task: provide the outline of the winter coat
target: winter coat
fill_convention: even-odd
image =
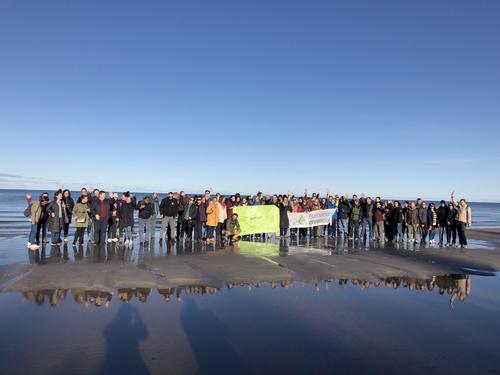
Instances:
[[[373,202],[369,204],[365,201],[362,201],[361,203],[363,219],[371,219],[373,216],[373,210],[374,206]]]
[[[140,219],[144,219],[146,220],[151,218],[153,214],[153,205],[150,203],[145,203],[142,201],[137,204],[136,209],[139,211],[139,215],[138,215]]]
[[[133,225],[134,221],[134,206],[132,203],[128,203],[124,201],[122,201],[119,208],[119,223],[121,228],[130,227]]]
[[[74,207],[72,211],[72,213],[75,217],[75,223],[77,228],[87,228],[89,223],[89,215],[87,211],[88,208],[87,204],[79,203],[77,203]],[[79,222],[80,218],[85,220],[83,222]]]
[[[174,198],[171,199],[167,197],[161,201],[160,206],[160,214],[164,217],[173,217],[177,216],[179,209],[179,202]]]
[[[373,215],[374,219],[376,222],[380,222],[385,220],[385,212],[383,207],[377,208],[379,207],[375,207],[373,211]]]
[[[418,217],[419,223],[417,224],[423,225],[427,225],[427,213],[428,209],[426,208],[417,208]]]
[[[206,222],[207,220],[207,214],[206,209],[207,211],[207,207],[206,203],[202,203],[196,206],[196,211],[195,220],[202,222]]]
[[[42,207],[40,201],[36,200],[37,201],[32,202],[30,206],[31,216],[31,220],[32,224],[37,224],[40,219],[42,215]]]
[[[351,220],[354,222],[360,222],[362,218],[362,207],[359,205],[353,205],[351,208],[350,216],[350,220]]]
[[[439,206],[437,209],[437,222],[439,226],[443,226],[443,227],[448,225],[447,221],[448,211],[448,207],[443,207]]]
[[[427,226],[433,226],[433,227],[437,226],[437,211],[435,210],[428,209],[427,214]]]
[[[48,230],[53,233],[61,231],[61,220],[65,221],[64,220],[65,216],[65,210],[62,206],[63,202],[59,201],[61,207],[60,211],[57,201],[53,201],[48,204],[47,209],[49,215],[48,222]]]
[[[338,218],[342,220],[344,220],[348,218],[350,213],[350,209],[347,202],[344,200],[340,200],[338,206]]]
[[[215,227],[218,225],[219,221],[219,212],[218,203],[216,202],[210,202],[206,210],[206,222],[207,226]]]
[[[75,207],[75,203],[72,197],[71,196],[67,196],[69,197],[63,198],[66,208],[66,213],[68,218],[68,222],[71,221],[72,212],[74,207]]]
[[[448,225],[453,225],[456,217],[457,211],[454,207],[453,209],[447,211],[447,220],[446,220]]]
[[[226,231],[230,233],[234,233],[236,230],[241,231],[241,228],[238,219],[234,220],[230,219],[227,221],[226,227]]]
[[[111,216],[111,209],[110,204],[108,199],[105,199],[102,201],[98,199],[92,202],[91,207],[91,214],[95,221],[96,219],[96,215],[99,215],[99,221],[107,221]],[[101,206],[104,205],[105,207],[105,216],[101,218]]]
[[[219,223],[223,223],[227,218],[227,212],[225,206],[221,205],[223,204],[218,203],[219,217]]]
[[[459,222],[465,223],[469,225],[471,224],[472,220],[471,208],[469,206],[463,207],[462,208],[459,204],[457,208],[456,220]]]
[[[392,214],[394,223],[399,224],[404,222],[404,218],[403,211],[402,207],[394,207]]]
[[[419,225],[419,221],[418,210],[417,208],[411,209],[413,208],[408,208],[406,212],[405,221],[408,225]]]
[[[282,203],[281,202],[279,207],[280,219],[280,228],[286,229],[284,228],[289,228],[289,223],[288,212],[291,212],[291,208],[289,205],[285,205]]]

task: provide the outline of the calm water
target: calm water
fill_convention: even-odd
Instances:
[[[200,245],[140,248],[137,244],[129,252],[114,246],[103,248],[46,247],[34,253],[25,249],[26,222],[22,215],[25,204],[23,193],[18,191],[0,191],[1,222],[0,257],[0,374],[166,374],[322,374],[345,373],[394,374],[500,374],[500,279],[494,271],[500,260],[500,254],[491,246],[483,246],[485,250],[467,250],[491,254],[492,267],[468,266],[461,250],[371,249],[305,244],[284,248],[278,243],[245,243],[222,254],[219,248]],[[472,203],[477,225],[500,226],[499,204]],[[173,284],[161,288],[149,279],[150,275]],[[448,251],[459,255],[452,262],[440,262]],[[18,278],[14,267],[28,267],[30,273]],[[238,281],[226,282],[221,274]],[[472,242],[471,247],[481,248],[480,242]],[[190,282],[193,278],[208,282]],[[358,272],[366,276],[353,277]]]

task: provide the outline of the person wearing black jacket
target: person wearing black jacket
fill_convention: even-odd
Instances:
[[[139,221],[138,219],[139,227],[139,233],[140,243],[143,244],[149,243],[151,239],[151,219],[153,215],[153,206],[149,197],[147,196],[135,206],[139,213]],[[147,234],[144,237],[144,232]]]
[[[350,214],[350,210],[348,201],[347,201],[346,197],[340,197],[337,210],[338,210],[338,232],[339,230],[338,236],[342,235],[344,239],[347,238],[349,230],[348,219]]]
[[[441,200],[440,205],[437,209],[437,223],[438,227],[439,241],[438,245],[441,247],[443,246],[444,236],[447,230],[448,224],[447,215],[448,217],[448,208],[444,200]]]
[[[72,212],[75,205],[75,203],[73,199],[69,190],[65,189],[63,192],[63,200],[65,208],[66,213],[65,218],[63,225],[64,240],[66,243],[69,239],[68,235],[69,231],[69,227],[72,219]]]
[[[106,197],[106,193],[104,191],[100,191],[97,200],[93,200],[91,206],[91,216],[93,217],[94,225],[94,243],[98,245],[104,244],[106,240],[106,232],[108,223],[111,213],[109,201]]]
[[[193,197],[189,197],[187,203],[183,212],[181,234],[186,234],[186,238],[188,241],[192,241],[192,236],[194,224],[194,220],[197,214],[197,208],[194,202]]]
[[[456,218],[457,210],[454,206],[453,203],[450,202],[448,206],[447,217],[446,222],[447,220],[446,236],[447,234],[447,246],[455,246],[456,242],[457,234],[457,227]]]
[[[417,208],[418,213],[420,236],[420,243],[424,245],[426,244],[426,240],[428,232],[428,222],[427,213],[428,209],[427,208],[425,202],[422,202],[420,206],[420,207]]]
[[[169,229],[169,233],[168,240],[172,240],[176,229],[175,222],[175,218],[177,217],[179,209],[179,203],[177,199],[175,199],[172,192],[169,192],[167,197],[162,200],[160,204],[160,213],[162,216],[161,226],[160,233],[160,243],[164,242],[166,230]]]
[[[395,237],[396,242],[403,242],[403,228],[404,216],[403,209],[399,201],[395,201],[394,204],[393,213],[392,211]]]
[[[121,231],[123,234],[122,238],[125,246],[132,246],[132,227],[134,220],[134,213],[135,207],[129,193],[125,193],[121,202],[119,206],[119,223]]]

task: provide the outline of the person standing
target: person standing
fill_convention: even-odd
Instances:
[[[176,229],[176,236],[177,240],[178,240],[183,237],[183,230],[182,224],[183,222],[184,212],[189,202],[189,198],[185,192],[186,191],[180,191],[179,195],[177,199],[179,204],[178,211]]]
[[[40,233],[42,238],[42,243],[47,243],[47,230],[49,218],[49,215],[47,211],[47,208],[50,202],[50,200],[48,192],[43,192],[41,198],[40,202],[41,206],[41,214],[37,225],[36,240],[36,244],[40,245]]]
[[[72,219],[72,212],[75,205],[75,203],[72,197],[71,196],[71,192],[67,189],[66,188],[63,192],[63,201],[65,209],[65,214],[63,228],[64,240],[66,243],[69,239],[68,235],[69,233],[69,227],[71,223]]]
[[[160,211],[159,206],[160,208],[159,203],[158,194],[154,191],[151,195],[150,199],[153,211],[152,213],[151,220],[151,224],[150,228],[152,240],[153,241],[155,237],[157,222],[157,218]]]
[[[73,243],[74,248],[78,242],[82,246],[84,239],[84,234],[89,224],[88,201],[88,195],[83,195],[78,198],[77,202],[72,211],[72,213],[75,217],[75,221],[76,229],[74,238]]]
[[[197,208],[192,197],[189,197],[187,205],[184,210],[183,214],[182,233],[181,239],[183,239],[183,235],[185,234],[188,241],[191,241],[192,239],[194,221],[196,214]]]
[[[472,220],[472,215],[471,208],[467,204],[466,200],[462,199],[458,202],[453,192],[452,194],[452,201],[457,211],[456,217],[458,238],[459,238],[459,243],[462,248],[467,248],[468,244],[465,232],[466,228],[467,227],[471,226]]]
[[[31,250],[39,250],[39,245],[36,238],[37,230],[39,221],[42,216],[42,204],[43,196],[41,195],[38,201],[31,202],[31,196],[27,193],[27,198],[30,202],[29,207],[31,223],[29,238],[27,246]]]
[[[60,237],[60,233],[64,223],[64,216],[65,218],[64,210],[63,195],[61,190],[59,190],[54,194],[54,199],[47,207],[47,211],[49,215],[49,219],[48,228],[51,233],[51,244],[55,246],[61,244]]]
[[[149,243],[151,239],[151,231],[150,233],[151,225],[151,218],[153,214],[153,207],[151,203],[150,199],[147,195],[144,199],[137,204],[136,208],[139,212],[138,217],[139,215],[139,232],[140,244],[145,245]]]
[[[111,211],[110,217],[108,221],[108,237],[107,242],[109,243],[114,242],[118,242],[119,238],[119,228],[118,230],[119,222],[119,207],[120,201],[117,193],[113,194],[110,193],[110,213]]]
[[[97,200],[94,200],[91,206],[91,214],[93,218],[94,224],[94,243],[98,245],[103,245],[106,240],[106,234],[108,222],[110,215],[110,205],[108,199],[106,199],[106,194],[104,191],[100,191]]]
[[[373,215],[374,205],[371,197],[367,197],[362,203],[362,213],[363,217],[362,218],[361,235],[364,241],[368,240],[371,241],[374,239],[373,222]]]
[[[352,204],[350,212],[349,222],[351,223],[351,232],[354,240],[358,240],[361,239],[360,232],[360,224],[362,220],[363,216],[363,212],[362,208],[358,199],[354,199]]]
[[[133,200],[128,192],[123,194],[123,198],[120,205],[119,210],[119,223],[122,235],[123,242],[125,246],[132,246],[133,242],[132,237],[132,225],[134,221],[134,208]]]
[[[172,241],[176,231],[175,220],[178,214],[179,204],[178,200],[174,198],[173,192],[169,192],[167,197],[162,200],[160,204],[160,213],[162,216],[160,235],[160,245],[165,239],[165,235],[167,231],[169,231],[168,240]]]
[[[333,238],[338,236],[337,235],[337,228],[338,216],[337,203],[337,199],[331,195],[329,193],[328,204],[328,209],[333,209],[335,210],[332,216],[332,222],[328,226],[329,237]]]
[[[419,218],[418,211],[416,207],[415,202],[411,202],[406,212],[405,219],[407,229],[406,233],[407,237],[407,243],[410,243],[410,235],[415,245],[418,243],[418,238]]]
[[[381,242],[384,238],[384,232],[385,212],[380,201],[377,201],[373,213],[374,220],[375,222],[374,226],[375,230],[375,241]]]
[[[288,197],[284,196],[283,201],[279,203],[280,225],[280,238],[283,238],[288,236],[288,229],[290,225],[289,224],[288,212],[291,212],[292,210],[289,204]]]
[[[348,202],[344,196],[341,196],[338,205],[338,229],[339,231],[338,236],[340,237],[341,233],[343,238],[347,238],[348,234],[348,219],[350,211],[349,207]]]
[[[434,237],[435,239],[435,233],[437,229],[438,225],[437,216],[437,211],[435,207],[434,203],[430,203],[429,208],[427,214],[427,221],[429,237],[429,244],[434,247],[435,242]]]
[[[419,224],[420,238],[420,243],[425,246],[428,232],[428,221],[427,212],[428,210],[426,206],[426,203],[422,201],[417,209],[418,213]]]
[[[444,237],[446,232],[447,232],[448,223],[447,219],[448,213],[448,209],[444,200],[441,200],[440,205],[437,209],[437,214],[438,236],[439,236],[438,243],[439,247],[443,246]]]
[[[207,236],[207,243],[214,242],[214,235],[219,219],[219,215],[218,202],[216,197],[214,197],[209,204],[206,210],[206,214]]]
[[[396,242],[403,242],[403,228],[404,218],[403,209],[399,201],[396,200],[394,203],[393,216],[394,220],[394,230]]]
[[[225,224],[227,220],[227,214],[225,200],[226,202],[226,198],[222,196],[220,196],[218,200],[218,204],[219,214],[217,229],[217,238],[222,239],[223,233],[224,228],[225,230]]]
[[[456,218],[457,210],[454,206],[452,202],[450,202],[448,206],[447,217],[447,245],[448,247],[457,245],[456,244],[457,230],[457,223]]]

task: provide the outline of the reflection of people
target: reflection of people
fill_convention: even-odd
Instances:
[[[106,340],[107,351],[105,361],[100,373],[113,374],[147,374],[149,371],[142,358],[139,348],[139,342],[145,340],[148,336],[148,332],[137,310],[129,304],[121,304],[117,315],[105,328],[103,332],[103,336]]]

